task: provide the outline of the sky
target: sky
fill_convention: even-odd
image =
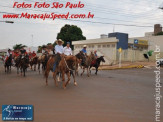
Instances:
[[[4,23],[5,22],[0,22],[0,49],[12,48],[16,44],[23,44],[29,46],[37,46],[49,43],[53,43],[56,39],[57,35],[62,27],[66,24],[76,25],[82,29],[84,35],[87,39],[91,39],[100,38],[100,34],[106,34],[114,32],[119,32],[128,33],[130,37],[137,37],[144,36],[144,32],[153,32],[153,28],[154,24],[163,24],[163,10],[159,9],[159,7],[163,7],[163,1],[161,0],[123,0],[125,1],[119,0],[61,0],[5,0],[0,0],[0,21],[3,21],[9,20],[14,21],[14,24]],[[60,19],[53,20],[49,19],[45,20],[37,19],[36,20],[32,19],[3,19],[3,12],[20,14],[23,12],[27,12],[33,14],[37,13],[41,14],[46,12],[47,13],[55,12],[61,13],[65,13],[69,12],[72,14],[80,14],[78,13],[86,14],[90,12],[95,15],[93,19],[74,19],[77,21],[73,21]],[[32,8],[26,9],[14,8],[12,7],[14,2],[22,3],[22,2],[34,4],[36,2],[41,2],[39,3],[45,2],[51,4],[54,2],[59,2],[64,4],[68,2],[74,3],[78,3],[80,1],[86,6],[83,8],[68,9],[63,8],[59,9]],[[82,22],[84,21],[92,21],[90,22]]]

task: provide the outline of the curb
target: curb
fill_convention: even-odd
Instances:
[[[142,65],[133,65],[131,66],[124,66],[120,68],[119,67],[113,68],[106,68],[102,69],[102,68],[98,70],[115,70],[122,69],[126,69],[139,68],[144,68],[144,66]]]

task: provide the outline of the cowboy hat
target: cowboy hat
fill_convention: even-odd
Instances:
[[[57,42],[62,42],[63,45],[64,43],[65,42],[60,39],[59,39],[54,42],[57,44],[59,43]]]
[[[87,47],[87,45],[84,45],[83,48]]]

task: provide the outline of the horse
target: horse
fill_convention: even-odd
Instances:
[[[76,66],[76,70],[75,75],[78,75],[78,70],[79,64],[81,67],[81,61],[84,60],[85,56],[83,52],[81,50],[79,53],[75,55],[78,60],[77,61]]]
[[[90,66],[92,61],[96,59],[95,55],[93,53],[92,51],[89,56],[85,56],[85,59],[83,60],[81,66],[82,64],[83,72],[81,73],[81,77],[85,71],[85,68],[87,68],[87,75],[89,78],[90,74]]]
[[[11,73],[12,60],[12,54],[10,54],[10,55],[6,61],[4,65],[5,69],[5,73],[6,71],[8,74],[9,70]]]
[[[36,71],[36,66],[38,62],[38,57],[36,56],[32,58],[31,57],[30,63],[31,69],[32,71],[32,67],[34,64],[34,71]]]
[[[53,76],[56,87],[58,87],[58,83],[56,81],[56,77],[58,73],[61,73],[62,77],[63,87],[65,89],[67,85],[70,81],[70,72],[75,69],[77,68],[75,68],[77,61],[76,63],[77,59],[76,57],[71,55],[72,56],[66,56],[62,54],[61,57],[61,59],[58,65],[55,70],[54,72],[53,69],[53,68],[55,60],[57,60],[58,57],[56,55],[50,58],[47,63],[47,67],[44,76],[45,74],[46,80],[46,85],[48,85],[48,80],[49,72],[51,71],[53,72]],[[75,87],[77,84],[75,79],[75,75],[73,73],[74,82]],[[68,78],[66,83],[64,83],[65,79],[65,74],[67,75],[67,79]]]
[[[25,55],[21,55],[17,57],[15,61],[16,64],[15,65],[17,68],[17,74],[19,74],[19,68],[21,71],[21,76],[23,71],[24,76],[25,78],[25,72],[29,65],[29,56],[27,55],[23,56]]]
[[[38,64],[38,68],[40,74],[40,66],[42,63],[42,70],[45,71],[48,60],[48,59],[51,57],[47,55],[49,54],[45,54],[43,55],[38,58],[38,63],[37,61]]]
[[[96,74],[97,76],[98,68],[99,67],[101,62],[105,62],[104,57],[105,56],[102,56],[100,57],[95,60],[91,62],[90,69],[93,67],[97,68],[96,69],[95,75]],[[91,69],[90,72],[91,74]]]

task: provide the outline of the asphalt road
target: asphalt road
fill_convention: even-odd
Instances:
[[[34,105],[34,122],[154,122],[155,110],[154,87],[155,78],[154,69],[136,69],[104,71],[99,71],[99,74],[97,76],[93,74],[88,78],[85,73],[84,77],[78,76],[77,79],[78,86],[74,86],[72,80],[70,84],[68,85],[66,90],[62,89],[62,84],[63,83],[59,82],[59,88],[55,87],[51,74],[49,80],[49,85],[45,87],[45,80],[42,74],[28,70],[26,78],[16,74],[16,70],[12,68],[12,73],[8,74],[4,73],[1,65],[0,67],[0,107],[4,104],[28,104]],[[163,106],[162,102],[160,106]],[[161,82],[162,80],[162,75],[161,76]]]

